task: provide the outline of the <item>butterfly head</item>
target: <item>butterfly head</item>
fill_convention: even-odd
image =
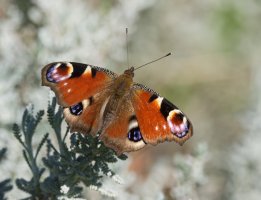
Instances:
[[[124,71],[124,74],[132,78],[134,77],[134,67],[132,67],[128,68],[128,69]]]

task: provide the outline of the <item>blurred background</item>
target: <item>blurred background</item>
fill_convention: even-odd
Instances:
[[[104,67],[121,74],[127,67],[126,57],[125,28],[129,27],[129,55],[131,65],[138,66],[172,51],[173,55],[136,72],[135,81],[154,89],[176,105],[187,114],[194,126],[194,136],[181,147],[175,143],[164,143],[129,154],[129,160],[119,162],[112,166],[122,180],[121,184],[105,179],[102,192],[86,189],[86,199],[127,199],[208,200],[236,200],[240,199],[257,200],[261,198],[261,144],[261,38],[261,1],[255,0],[197,0],[193,1],[175,0],[158,1],[154,0],[134,0],[130,1],[118,0],[53,0],[0,0],[0,114],[0,148],[8,147],[6,160],[0,163],[0,179],[29,176],[29,170],[22,158],[21,148],[11,131],[13,122],[20,123],[23,111],[30,102],[38,109],[46,109],[49,96],[49,89],[41,86],[40,70],[45,64],[55,61],[76,61]],[[15,188],[7,194],[10,199],[26,197],[25,193]],[[39,141],[46,131],[39,130]]]

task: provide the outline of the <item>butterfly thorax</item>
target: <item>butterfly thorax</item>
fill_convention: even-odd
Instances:
[[[127,92],[128,94],[133,83],[134,71],[134,67],[132,67],[124,71],[124,73],[119,76],[114,80],[113,87],[113,94],[115,98],[122,98]]]
[[[121,96],[125,94],[130,88],[133,83],[133,76],[130,74],[125,73],[119,76],[115,79],[113,85],[114,83],[114,92],[117,96]]]
[[[111,96],[109,97],[108,102],[106,106],[103,114],[104,118],[104,123],[105,123],[112,120],[112,118],[117,117],[115,114],[119,108],[119,105],[123,104],[121,103],[127,100],[125,99],[130,97],[129,96],[132,84],[133,84],[133,73],[131,73],[131,71],[126,70],[123,74],[114,79],[112,86]]]

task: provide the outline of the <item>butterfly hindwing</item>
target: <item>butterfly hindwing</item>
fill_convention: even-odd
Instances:
[[[93,96],[88,99],[85,99],[77,104],[64,109],[64,113],[65,119],[68,124],[69,125],[72,132],[76,132],[74,131],[80,132],[86,134],[88,133],[93,135],[93,136],[97,134],[100,129],[102,125],[102,118],[103,112],[107,102],[107,96],[109,91],[104,91],[101,93],[99,93]]]
[[[192,124],[183,112],[181,111],[174,105],[166,99],[160,96],[152,90],[142,85],[138,84],[134,84],[132,88],[132,98],[131,98],[134,109],[140,128],[142,134],[143,140],[147,143],[155,145],[160,142],[169,141],[173,141],[173,140],[182,145],[184,142],[192,136],[193,132]]]
[[[137,150],[143,148],[146,144],[143,139],[140,132],[138,123],[135,115],[133,106],[130,100],[129,95],[128,95],[119,102],[118,107],[112,118],[109,117],[108,124],[104,118],[104,126],[101,133],[100,138],[106,145],[114,149],[117,153],[119,155],[124,152],[128,152]]]

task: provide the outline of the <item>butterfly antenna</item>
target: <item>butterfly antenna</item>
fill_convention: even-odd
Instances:
[[[162,59],[168,56],[172,55],[172,53],[169,53],[157,59],[153,60],[138,67],[134,68],[134,70],[140,69],[141,68],[152,63]]]
[[[128,28],[126,28],[126,52],[127,56],[126,54],[127,59],[127,63],[128,69],[130,67],[129,62],[129,52],[128,48],[129,50],[128,45]]]

